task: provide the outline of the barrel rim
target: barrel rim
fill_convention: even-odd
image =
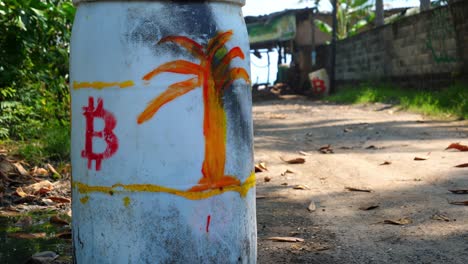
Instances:
[[[177,2],[173,0],[73,0],[73,4],[77,6],[82,3],[85,2]],[[242,6],[244,6],[246,2],[246,0],[208,0],[202,1],[200,0],[200,2],[223,2],[235,4]],[[179,1],[182,2],[197,2],[195,1]]]

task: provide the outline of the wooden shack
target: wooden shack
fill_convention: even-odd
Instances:
[[[318,30],[315,26],[314,20],[319,19],[327,22],[331,22],[331,14],[327,13],[318,13],[316,8],[307,8],[303,9],[298,9],[286,10],[268,15],[245,18],[247,25],[252,53],[258,57],[263,53],[275,50],[279,53],[277,62],[279,71],[277,82],[282,82],[286,83],[292,88],[297,91],[301,91],[309,86],[308,74],[315,69],[316,55],[315,47],[326,43],[331,40],[330,36]],[[288,68],[282,66],[286,61],[286,54],[291,54],[291,63]]]

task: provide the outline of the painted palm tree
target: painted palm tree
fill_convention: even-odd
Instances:
[[[236,177],[224,174],[226,154],[226,134],[227,128],[223,97],[224,91],[230,88],[235,80],[242,79],[250,83],[249,73],[243,68],[230,68],[231,61],[235,58],[245,59],[245,55],[239,47],[235,47],[228,51],[224,45],[232,38],[233,31],[228,31],[219,33],[209,41],[206,47],[204,47],[190,38],[182,36],[169,36],[160,40],[158,44],[170,42],[180,45],[201,62],[198,64],[184,60],[177,60],[165,63],[161,65],[143,77],[143,80],[148,81],[163,72],[191,75],[197,76],[171,85],[164,92],[150,102],[147,107],[139,116],[137,120],[138,124],[142,124],[152,118],[161,107],[175,99],[199,87],[203,88],[204,118],[203,126],[205,141],[205,155],[202,167],[202,177],[197,185],[189,190],[195,192],[231,186],[240,185],[240,181]]]

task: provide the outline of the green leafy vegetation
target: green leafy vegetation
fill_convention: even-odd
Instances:
[[[378,102],[395,104],[399,106],[403,109],[413,111],[427,115],[444,116],[448,115],[452,117],[459,118],[468,119],[468,84],[460,83],[438,91],[422,91],[411,89],[404,89],[388,85],[379,85],[363,84],[357,87],[344,87],[335,94],[325,99],[332,102],[347,103],[373,103]]]
[[[70,1],[62,0],[0,0],[0,139],[4,140],[8,139],[24,141],[32,144],[21,151],[24,155],[40,156],[40,152],[52,159],[64,159],[68,157],[69,149],[70,100],[68,86],[68,59],[71,28],[75,10]]]
[[[375,13],[372,9],[374,5],[367,0],[337,0],[337,39],[343,39],[355,35],[363,28],[373,21],[375,18]],[[321,31],[328,34],[332,34],[332,25],[324,21],[315,18],[314,22],[317,28]],[[315,0],[315,5],[317,7],[320,0]],[[302,0],[298,2],[304,2],[311,1],[313,0]]]

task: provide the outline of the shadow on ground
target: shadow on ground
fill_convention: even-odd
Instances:
[[[256,194],[267,197],[257,200],[258,239],[259,251],[259,263],[438,263],[464,263],[468,257],[468,240],[467,211],[463,206],[452,205],[448,202],[468,198],[452,194],[447,190],[459,186],[468,186],[468,178],[464,175],[458,175],[437,184],[421,182],[413,187],[392,189],[370,193],[357,193],[346,191],[343,186],[342,191],[319,194],[313,190],[295,190],[290,186],[280,186],[269,184],[260,184]],[[278,243],[266,239],[275,236],[291,236],[305,238],[305,243]],[[383,220],[396,220],[406,218],[413,220],[411,224],[400,226],[383,224]],[[358,209],[369,204],[380,205],[376,209],[368,211]],[[316,211],[310,212],[307,208],[312,200],[317,206]],[[449,220],[434,220],[436,215],[446,216]],[[408,200],[408,195],[414,197]],[[307,180],[303,183],[310,184]]]
[[[259,247],[259,263],[465,263],[468,258],[468,212],[465,206],[453,205],[448,202],[468,200],[468,195],[453,195],[448,189],[468,189],[467,169],[453,168],[458,164],[468,161],[468,156],[463,152],[443,150],[452,142],[468,142],[467,121],[434,120],[420,115],[398,111],[392,106],[378,104],[363,106],[339,105],[294,98],[290,100],[263,101],[254,104],[254,121],[256,161],[267,163],[268,171],[257,174],[257,194],[263,199],[257,199]],[[266,240],[274,236],[293,236],[306,239],[304,243],[283,243]],[[285,164],[280,158],[285,156],[306,158],[306,164],[294,165]],[[384,224],[384,220],[397,220],[403,218],[410,219],[412,223],[400,226]],[[365,187],[374,191],[368,193],[347,191],[345,187]],[[334,153],[322,154],[316,149],[329,143]],[[358,208],[378,204],[377,209],[366,211]],[[295,185],[306,185],[308,190],[294,190]],[[307,208],[312,201],[317,209],[311,213]],[[295,173],[280,176],[288,168]],[[414,157],[424,157],[423,161],[415,161]],[[307,152],[306,156],[300,156],[299,151]],[[380,165],[387,160],[389,165]]]

